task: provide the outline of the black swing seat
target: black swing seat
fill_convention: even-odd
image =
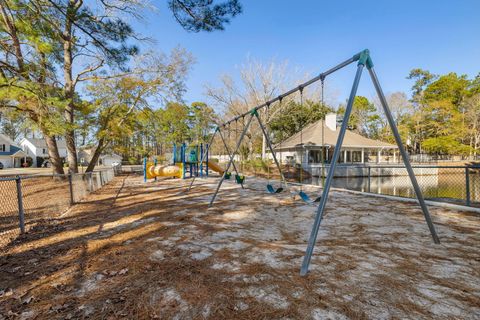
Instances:
[[[267,188],[268,192],[273,194],[275,193],[279,193],[283,191],[283,189],[284,188],[280,187],[276,189],[271,185],[269,184],[267,184]]]
[[[316,203],[320,201],[321,200],[321,196],[320,196],[313,200],[304,192],[300,190],[299,195],[304,202],[309,203]]]
[[[245,180],[245,176],[243,175],[237,175],[236,173],[235,177],[237,185],[238,184],[243,184]]]
[[[230,179],[231,177],[231,173],[229,172],[225,172],[224,175],[225,180],[226,179]]]

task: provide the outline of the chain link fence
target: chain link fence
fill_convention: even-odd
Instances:
[[[425,198],[429,200],[459,204],[469,206],[480,207],[480,166],[413,166],[414,173]],[[354,165],[337,166],[332,186],[339,188],[386,195],[412,198],[416,197],[408,174],[404,166],[384,165],[372,166]],[[318,175],[311,178],[306,182],[318,185],[322,185],[325,179]],[[328,166],[324,172],[328,173]],[[315,172],[316,167],[311,171]]]
[[[4,247],[21,234],[25,232],[43,220],[48,219],[57,218],[71,206],[83,200],[88,194],[97,190],[112,180],[120,168],[114,168],[94,172],[79,174],[57,175],[41,175],[6,177],[0,177],[0,248]]]

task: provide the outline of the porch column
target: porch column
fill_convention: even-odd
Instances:
[[[344,153],[344,163],[347,163],[347,151],[345,148]]]
[[[364,154],[364,148],[362,148],[361,151],[361,162],[362,164],[365,163]]]
[[[380,163],[381,149],[378,149],[377,152],[377,163]]]
[[[393,162],[396,163],[397,162],[396,155],[396,151],[394,148],[393,153]]]

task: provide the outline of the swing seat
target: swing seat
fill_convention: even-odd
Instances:
[[[281,187],[277,188],[279,189],[274,189],[274,187],[272,185],[268,184],[267,183],[267,188],[268,192],[273,194],[275,193],[279,193],[283,191],[283,188]]]
[[[225,179],[229,180],[231,177],[231,173],[229,172],[225,172],[224,177]]]
[[[318,197],[314,200],[311,199],[307,194],[300,190],[299,195],[304,202],[309,203],[316,203],[320,201],[321,200],[321,196]]]
[[[236,182],[239,184],[243,184],[245,180],[245,176],[241,175],[235,175]]]

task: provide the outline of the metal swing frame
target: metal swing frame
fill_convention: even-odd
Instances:
[[[231,156],[225,172],[229,169],[245,135],[254,117],[258,119],[263,133],[265,136],[265,129],[258,115],[258,110],[269,106],[276,101],[280,101],[284,98],[298,91],[302,91],[306,87],[320,80],[324,80],[327,76],[357,61],[357,70],[347,104],[344,117],[336,143],[330,167],[321,196],[312,228],[307,247],[300,271],[300,275],[306,275],[311,261],[318,233],[325,209],[334,174],[347,128],[348,123],[352,110],[354,101],[360,81],[363,69],[366,67],[368,71],[388,122],[393,134],[416,195],[419,204],[422,210],[425,220],[435,244],[439,244],[440,241],[431,218],[429,211],[409,160],[390,109],[374,69],[369,50],[366,49],[356,54],[352,57],[306,82],[282,94],[277,97],[254,108],[250,111],[236,117],[224,123],[223,127],[243,117],[250,115],[247,125],[245,126],[234,150]],[[218,183],[215,192],[212,197],[208,207],[212,206],[224,180],[225,173]],[[268,144],[278,168],[280,168],[268,136],[266,136]],[[280,169],[282,181],[286,184],[283,174]]]
[[[309,266],[314,249],[319,229],[323,216],[334,174],[347,128],[357,90],[359,85],[363,69],[366,67],[369,73],[386,117],[393,134],[409,176],[432,237],[435,244],[439,244],[440,242],[434,226],[427,206],[406,152],[393,117],[390,110],[386,99],[376,74],[374,70],[373,63],[368,50],[365,50],[339,65],[337,70],[357,61],[357,69],[340,131],[336,143],[332,160],[314,222],[310,236],[307,248],[302,264],[300,272],[301,275],[307,275]]]
[[[251,124],[253,119],[256,118],[261,129],[274,160],[275,163],[280,173],[282,183],[284,184],[285,188],[288,188],[287,183],[282,171],[279,163],[270,140],[268,136],[264,125],[257,111],[261,108],[256,107],[250,111],[231,120],[223,124],[224,127],[233,121],[237,121],[241,117],[249,116],[247,123],[244,127],[239,139],[233,152],[230,156],[230,160],[226,168],[225,172],[228,171],[233,162],[234,158],[237,154],[244,138]],[[225,173],[224,174],[218,182],[214,195],[213,195],[209,204],[209,207],[212,207],[225,178]],[[265,108],[270,105],[270,103],[264,105]]]
[[[200,163],[204,163],[203,162],[208,154],[210,146],[211,146],[217,133],[220,137],[224,147],[229,156],[230,156],[230,150],[227,144],[221,131],[220,126],[217,126],[215,130],[210,139],[209,143],[208,143],[206,148],[202,154]],[[189,192],[193,186],[197,176],[194,176],[187,190],[185,191]],[[239,173],[235,164],[234,162],[233,165],[235,171],[238,176],[240,174]],[[228,171],[228,169],[224,171],[223,177],[226,177],[225,176]],[[241,185],[243,190],[243,187],[244,189],[243,183]]]

